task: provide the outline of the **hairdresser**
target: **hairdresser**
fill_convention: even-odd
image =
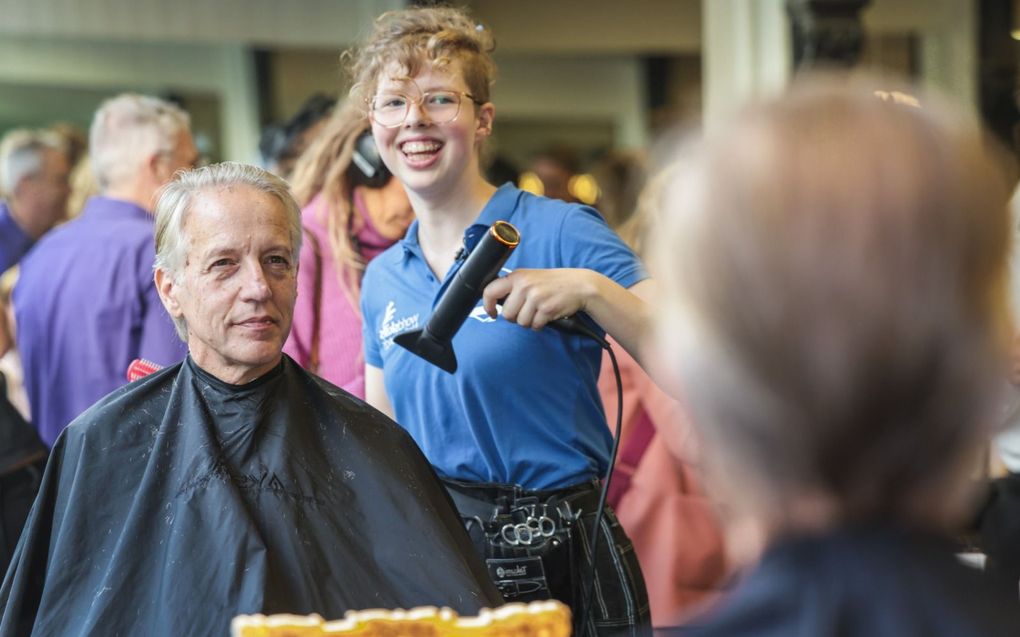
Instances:
[[[484,179],[479,164],[480,149],[492,132],[495,110],[489,95],[494,73],[492,34],[459,10],[429,7],[390,12],[378,18],[373,32],[353,56],[353,100],[366,106],[381,159],[406,190],[417,217],[402,241],[368,265],[362,288],[367,400],[407,428],[445,481],[492,576],[510,602],[553,596],[570,604],[588,634],[650,635],[649,607],[642,575],[631,545],[611,512],[596,516],[600,483],[609,465],[612,439],[596,386],[601,350],[595,340],[543,327],[556,318],[583,312],[630,349],[635,349],[649,311],[639,296],[651,283],[638,260],[594,209],[526,194],[509,184],[497,188]],[[452,375],[392,342],[395,334],[426,324],[435,303],[487,229],[497,220],[508,221],[520,231],[521,242],[452,341],[460,367]],[[595,567],[589,563],[589,540],[596,517],[600,519]],[[587,590],[593,591],[589,605],[583,602]]]

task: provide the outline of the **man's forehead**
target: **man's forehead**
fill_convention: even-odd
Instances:
[[[275,228],[288,226],[287,211],[282,201],[274,195],[250,185],[241,183],[232,183],[206,187],[196,192],[192,199],[190,211],[185,220],[185,227],[190,230],[212,226],[225,234],[239,226],[249,226],[253,229],[268,232]]]

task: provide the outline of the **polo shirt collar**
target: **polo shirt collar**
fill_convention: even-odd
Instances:
[[[82,212],[83,216],[104,218],[133,217],[153,221],[153,215],[148,211],[134,203],[128,201],[102,196],[94,196],[87,201]]]
[[[485,231],[497,221],[510,221],[518,206],[518,201],[523,192],[517,188],[511,183],[507,182],[497,189],[483,208],[476,220],[465,230],[464,243],[468,250],[473,249],[484,235]],[[400,253],[400,259],[405,260],[412,254],[421,257],[421,249],[418,237],[418,219],[412,222],[400,243],[402,247]]]

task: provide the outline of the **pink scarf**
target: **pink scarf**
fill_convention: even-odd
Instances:
[[[364,258],[366,263],[372,260],[395,243],[395,240],[388,239],[377,230],[368,212],[362,194],[356,189],[352,196],[354,208],[362,220],[361,228],[352,235],[352,239],[360,255]],[[354,217],[352,216],[350,225],[354,226]]]

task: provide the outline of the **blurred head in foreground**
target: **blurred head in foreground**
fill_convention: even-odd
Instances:
[[[968,475],[988,432],[1006,339],[1005,270],[1009,240],[1007,204],[1009,186],[996,149],[974,123],[925,98],[923,107],[881,99],[864,83],[839,77],[816,77],[798,83],[782,98],[749,108],[719,134],[685,148],[661,192],[656,274],[667,290],[658,339],[693,409],[709,455],[708,483],[730,510],[732,522],[767,543],[781,536],[879,522],[925,529],[952,529],[969,511]]]

